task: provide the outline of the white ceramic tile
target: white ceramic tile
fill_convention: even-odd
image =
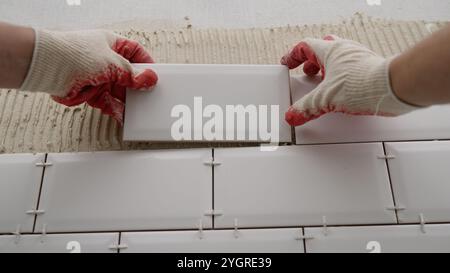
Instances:
[[[283,142],[291,142],[291,128],[284,120],[284,111],[290,104],[289,81],[289,73],[286,67],[279,65],[238,65],[188,64],[142,64],[134,66],[141,69],[149,67],[156,71],[159,78],[157,86],[150,92],[127,92],[127,105],[125,115],[124,140],[153,140],[170,141],[177,140],[171,132],[172,125],[181,118],[177,115],[172,117],[171,112],[176,105],[188,105],[191,115],[181,115],[191,117],[191,140],[211,140],[203,136],[201,122],[195,124],[193,120],[202,120],[204,126],[212,117],[201,118],[202,112],[209,105],[219,105],[224,118],[215,117],[226,125],[226,105],[254,105],[257,111],[261,110],[260,105],[265,105],[269,107],[265,112],[268,118],[271,113],[271,105],[279,106],[275,112],[278,116],[279,128],[279,139]],[[258,130],[267,131],[266,127],[259,127],[256,121],[256,127],[249,126],[248,122],[241,131],[245,133],[255,132],[257,137],[252,140],[262,140]],[[194,97],[201,97],[203,107],[194,107]],[[216,130],[225,138],[226,136],[223,126],[217,126]],[[194,118],[194,111],[200,114],[200,119]],[[244,139],[249,140],[249,135]],[[194,139],[195,134],[199,137]]]
[[[324,143],[359,142],[372,141],[411,140],[444,139],[450,139],[450,124],[447,119],[450,115],[450,106],[446,105],[444,106],[436,106],[412,112],[402,116],[396,117],[353,116],[340,113],[332,113],[326,114],[315,120],[309,122],[301,126],[297,126],[295,130],[297,144]],[[318,82],[317,78],[312,80],[306,77],[298,76],[291,78],[291,89],[293,101],[295,101],[314,88]]]
[[[5,236],[0,236],[0,253],[92,253],[96,252],[103,253],[107,253],[118,252],[109,248],[112,246],[118,244],[118,233],[97,233],[95,234],[47,234],[46,236],[36,235],[22,235],[19,239],[15,236],[11,235]]]
[[[406,223],[419,222],[421,213],[426,222],[450,222],[450,170],[449,166],[450,158],[450,141],[425,141],[421,142],[412,142],[386,143],[386,150],[388,154],[395,156],[395,158],[388,161],[392,184],[397,204],[405,209],[398,211],[399,221]]]
[[[383,253],[402,252],[450,252],[450,225],[426,225],[426,233],[422,232],[419,225],[411,226],[382,226],[360,227],[328,227],[326,237],[322,228],[305,228],[305,235],[315,237],[306,241],[306,252],[345,252],[368,253],[379,252]]]
[[[215,167],[214,189],[215,193],[215,209],[224,213],[215,219],[215,227],[234,227],[234,219],[238,219],[239,226],[250,227],[313,225],[321,224],[324,215],[328,224],[353,224],[394,223],[396,219],[394,213],[385,209],[393,204],[385,161],[376,158],[384,152],[381,143],[363,144],[287,146],[281,147],[276,151],[262,151],[258,148],[215,149],[215,160],[222,165]]]
[[[37,218],[36,228],[40,231],[45,223],[48,232],[100,231],[195,228],[204,212],[211,209],[212,199],[211,167],[204,165],[204,161],[211,157],[211,149],[196,149],[192,150],[169,150],[81,153],[55,154],[48,154],[48,161],[54,164],[46,170],[43,185],[40,208],[46,212]],[[203,221],[204,227],[211,227],[211,220],[207,216]]]
[[[0,155],[0,233],[11,233],[15,231],[20,224],[20,232],[31,232],[33,227],[34,219],[34,215],[26,214],[27,211],[36,209],[43,168],[41,167],[36,167],[36,163],[41,162],[45,159],[44,154],[14,154],[6,155]]]
[[[121,244],[125,244],[129,247],[120,253],[131,252],[223,252],[249,252],[253,253],[276,252],[304,252],[303,240],[296,239],[302,235],[301,229],[262,229],[260,230],[239,230],[236,234],[234,230],[223,230],[203,231],[203,236],[200,240],[200,235],[198,231],[160,232],[132,233],[122,233],[121,238]]]

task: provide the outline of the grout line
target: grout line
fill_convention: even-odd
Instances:
[[[168,148],[156,148],[133,150],[104,150],[86,151],[78,152],[74,151],[70,152],[60,152],[68,154],[93,153],[106,153],[110,152],[114,153],[119,152],[124,152],[147,151],[164,150],[171,151],[176,150],[181,151],[191,149],[197,150],[198,149],[223,149],[246,148],[255,148],[260,147],[261,144],[268,144],[268,142],[252,142],[250,143],[240,142],[226,142],[222,143],[218,142],[204,142],[204,144],[210,146],[199,146],[176,148],[178,147]],[[426,138],[422,139],[416,139],[384,140],[354,141],[328,142],[295,143],[297,141],[287,142],[280,142],[278,146],[280,147],[291,146],[309,146],[334,145],[374,143],[380,143],[384,142],[388,143],[409,142],[419,142],[450,141],[450,138]],[[233,144],[236,146],[219,146],[222,144]],[[12,155],[16,153],[5,153],[1,155]],[[196,144],[193,141],[192,144]],[[213,146],[217,144],[218,146]]]
[[[395,208],[397,205],[396,199],[395,197],[393,185],[390,172],[389,163],[387,158],[385,158],[385,163],[388,175],[389,184],[391,192],[391,194],[394,206]],[[399,219],[398,212],[397,210],[394,210],[397,222],[398,225],[400,223]],[[385,142],[382,142],[383,151],[385,155],[387,155],[386,153]]]
[[[47,231],[46,234],[82,234],[87,233],[91,234],[102,233],[116,233],[120,232],[125,233],[146,232],[169,232],[173,231],[175,232],[192,231],[197,231],[198,233],[198,227],[193,227],[191,228],[169,229],[145,229],[113,230],[93,230],[71,231]],[[35,235],[41,235],[41,233],[39,232],[34,232],[28,233],[25,232],[20,234]],[[208,228],[204,227],[203,229],[204,231],[208,231],[213,230],[212,228]],[[0,235],[11,235],[11,233],[0,233]]]
[[[215,179],[214,181],[215,175],[215,167],[214,165],[210,166],[212,167],[212,209],[214,212],[215,208]],[[215,215],[212,215],[212,229],[216,228],[215,227]],[[212,148],[212,159],[214,163],[215,157],[214,148]]]
[[[118,245],[120,245],[122,240],[122,232],[119,232],[118,237]],[[121,253],[119,252],[121,251],[118,247],[117,252],[117,253]]]
[[[182,229],[148,230],[113,230],[91,231],[78,231],[56,232],[46,232],[47,235],[82,234],[92,234],[115,233],[142,233],[146,232],[150,233],[163,232],[198,232],[198,228],[192,228],[188,229]],[[418,222],[416,223],[401,223],[397,224],[393,223],[385,224],[356,224],[334,225],[327,225],[327,227],[331,228],[362,227],[390,227],[413,226],[420,227],[420,223]],[[310,228],[322,228],[322,225],[300,226],[278,226],[256,227],[239,227],[239,230],[258,230],[281,229],[296,229],[301,228],[305,229]],[[204,231],[232,231],[235,229],[230,227],[231,228],[217,228],[213,229],[209,228],[204,228]],[[425,226],[450,225],[450,222],[427,222]],[[29,233],[25,232],[20,235],[40,235],[40,233]],[[11,236],[11,233],[0,233],[0,236]]]
[[[306,255],[307,251],[306,244],[306,239],[301,240],[303,241],[304,252]],[[301,227],[303,236],[307,236],[305,234],[305,230],[304,227]]]
[[[39,190],[38,195],[37,203],[35,209],[38,210],[39,208],[41,197],[43,185],[45,173],[46,167],[45,165],[42,169],[42,172],[41,177]],[[32,231],[34,233],[36,228],[36,224],[38,215],[35,215],[34,218],[33,226]],[[44,163],[48,162],[47,161],[48,153],[45,153],[44,159]]]

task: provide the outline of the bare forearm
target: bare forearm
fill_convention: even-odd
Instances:
[[[404,101],[414,105],[425,106],[436,104],[450,103],[450,25],[433,34],[393,60],[390,67],[390,74],[392,89],[397,96]]]
[[[0,22],[0,88],[19,88],[26,76],[32,57],[34,45],[34,31],[30,28],[12,25]]]

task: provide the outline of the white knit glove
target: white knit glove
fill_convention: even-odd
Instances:
[[[136,42],[107,31],[101,30],[63,32],[40,30],[35,30],[36,38],[32,61],[27,75],[20,90],[45,92],[51,94],[54,100],[68,106],[76,105],[86,102],[93,107],[100,108],[104,114],[110,115],[123,125],[123,118],[126,88],[139,89],[147,89],[156,83],[157,77],[153,71],[148,69],[138,74],[132,67],[130,63],[149,63],[153,61],[141,45]]]
[[[355,115],[397,116],[419,108],[405,103],[398,99],[391,89],[389,74],[389,66],[390,60],[379,56],[374,52],[354,41],[342,39],[335,36],[327,36],[324,40],[308,38],[296,45],[293,50],[281,59],[281,63],[292,69],[304,63],[303,70],[309,76],[316,75],[320,70],[324,79],[316,88],[293,104],[285,114],[286,121],[293,126],[301,125],[322,115],[329,112],[340,112]]]

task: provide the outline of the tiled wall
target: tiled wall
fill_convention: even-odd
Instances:
[[[80,250],[86,252],[169,252],[173,251],[194,252],[317,252],[330,251],[345,252],[450,251],[450,167],[450,141],[382,142],[280,146],[276,151],[262,151],[257,147],[209,149],[40,154],[13,154],[0,156],[0,252],[41,251],[69,252]]]

